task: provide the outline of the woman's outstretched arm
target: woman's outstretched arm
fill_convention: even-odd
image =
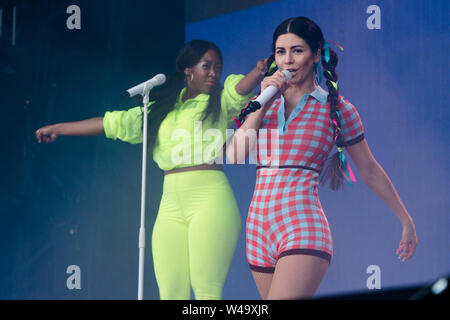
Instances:
[[[59,123],[51,125],[45,126],[36,130],[35,134],[37,139],[39,143],[45,142],[46,143],[50,143],[56,140],[57,137],[62,136],[88,136],[99,135],[104,134],[103,121],[103,117],[96,117],[89,119],[75,122],[71,122]]]
[[[402,233],[402,237],[396,253],[400,253],[399,258],[405,261],[413,255],[417,247],[418,241],[413,220],[401,200],[394,186],[386,173],[383,169],[377,162],[373,156],[365,139],[354,145],[346,147],[347,151],[356,165],[363,181],[392,211],[397,216],[401,223],[403,228]]]

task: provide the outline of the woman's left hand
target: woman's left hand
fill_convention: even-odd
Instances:
[[[256,67],[260,73],[261,76],[264,76],[268,69],[267,65],[266,65],[268,58],[264,58],[266,59],[261,59],[257,61]]]
[[[415,252],[418,242],[417,235],[415,229],[414,223],[412,222],[405,225],[403,225],[402,236],[399,246],[396,253],[401,255],[397,258],[402,259],[403,262],[409,259]]]

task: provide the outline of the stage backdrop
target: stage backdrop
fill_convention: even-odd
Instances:
[[[61,137],[51,144],[38,144],[33,133],[43,125],[67,121],[75,121],[104,115],[105,111],[124,110],[141,104],[140,99],[131,100],[122,95],[125,90],[161,72],[175,72],[175,59],[184,42],[185,29],[183,0],[175,4],[164,0],[141,1],[127,0],[111,1],[107,0],[87,1],[20,0],[16,1],[0,1],[0,88],[1,123],[0,234],[0,299],[137,299],[138,277],[138,234],[140,222],[141,162],[141,146],[108,139],[104,136],[92,137]],[[150,160],[147,193],[147,247],[145,259],[145,284],[144,299],[160,299],[154,275],[151,251],[151,233],[162,190],[162,171]],[[79,10],[79,30],[73,16]]]
[[[214,40],[222,50],[225,59],[223,77],[231,73],[247,73],[261,59],[270,56],[273,31],[285,19],[294,16],[307,16],[321,27],[325,38],[343,46],[344,52],[333,46],[339,57],[338,66],[340,93],[355,105],[362,119],[367,141],[375,157],[390,177],[406,207],[415,221],[419,242],[416,254],[407,262],[398,261],[395,252],[401,238],[401,226],[398,219],[389,209],[362,181],[356,172],[357,184],[337,193],[325,188],[319,188],[321,203],[329,221],[334,239],[334,255],[330,268],[317,293],[318,297],[355,291],[368,292],[367,279],[371,284],[375,273],[380,276],[381,289],[427,283],[450,271],[450,220],[447,215],[450,208],[449,187],[449,159],[450,127],[448,84],[448,24],[449,2],[444,0],[428,1],[413,0],[381,1],[286,0],[277,1],[187,24],[186,29],[186,41],[196,38]],[[259,299],[245,256],[245,230],[243,230],[224,291],[224,297],[228,299]],[[255,178],[255,165],[227,165],[226,171],[238,201],[243,223],[251,201]]]

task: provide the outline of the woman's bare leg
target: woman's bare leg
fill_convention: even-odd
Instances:
[[[252,274],[255,282],[256,284],[261,297],[264,301],[265,299],[266,301],[272,281],[273,273],[269,273],[257,272],[252,270]]]
[[[277,263],[271,283],[270,289],[267,295],[267,299],[272,300],[279,300],[284,299],[288,300],[305,299],[312,299],[322,280],[330,264],[325,259],[310,255],[289,255],[281,258]]]

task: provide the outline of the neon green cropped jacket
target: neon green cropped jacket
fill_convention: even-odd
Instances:
[[[227,137],[227,130],[233,123],[232,117],[237,117],[248,100],[253,96],[252,92],[247,95],[241,95],[236,92],[235,87],[245,76],[232,74],[226,78],[221,95],[221,112],[219,120],[214,125],[209,118],[201,122],[202,112],[206,109],[209,99],[209,94],[200,94],[192,99],[188,99],[183,103],[182,98],[187,88],[182,89],[172,110],[161,123],[153,150],[153,159],[162,170],[166,170],[210,163],[221,157],[222,149]],[[117,139],[134,144],[142,143],[142,121],[143,107],[139,106],[127,110],[106,112],[103,119],[104,132],[107,138]],[[148,112],[151,113],[152,100],[149,104]],[[228,136],[232,135],[232,131],[228,130]]]

